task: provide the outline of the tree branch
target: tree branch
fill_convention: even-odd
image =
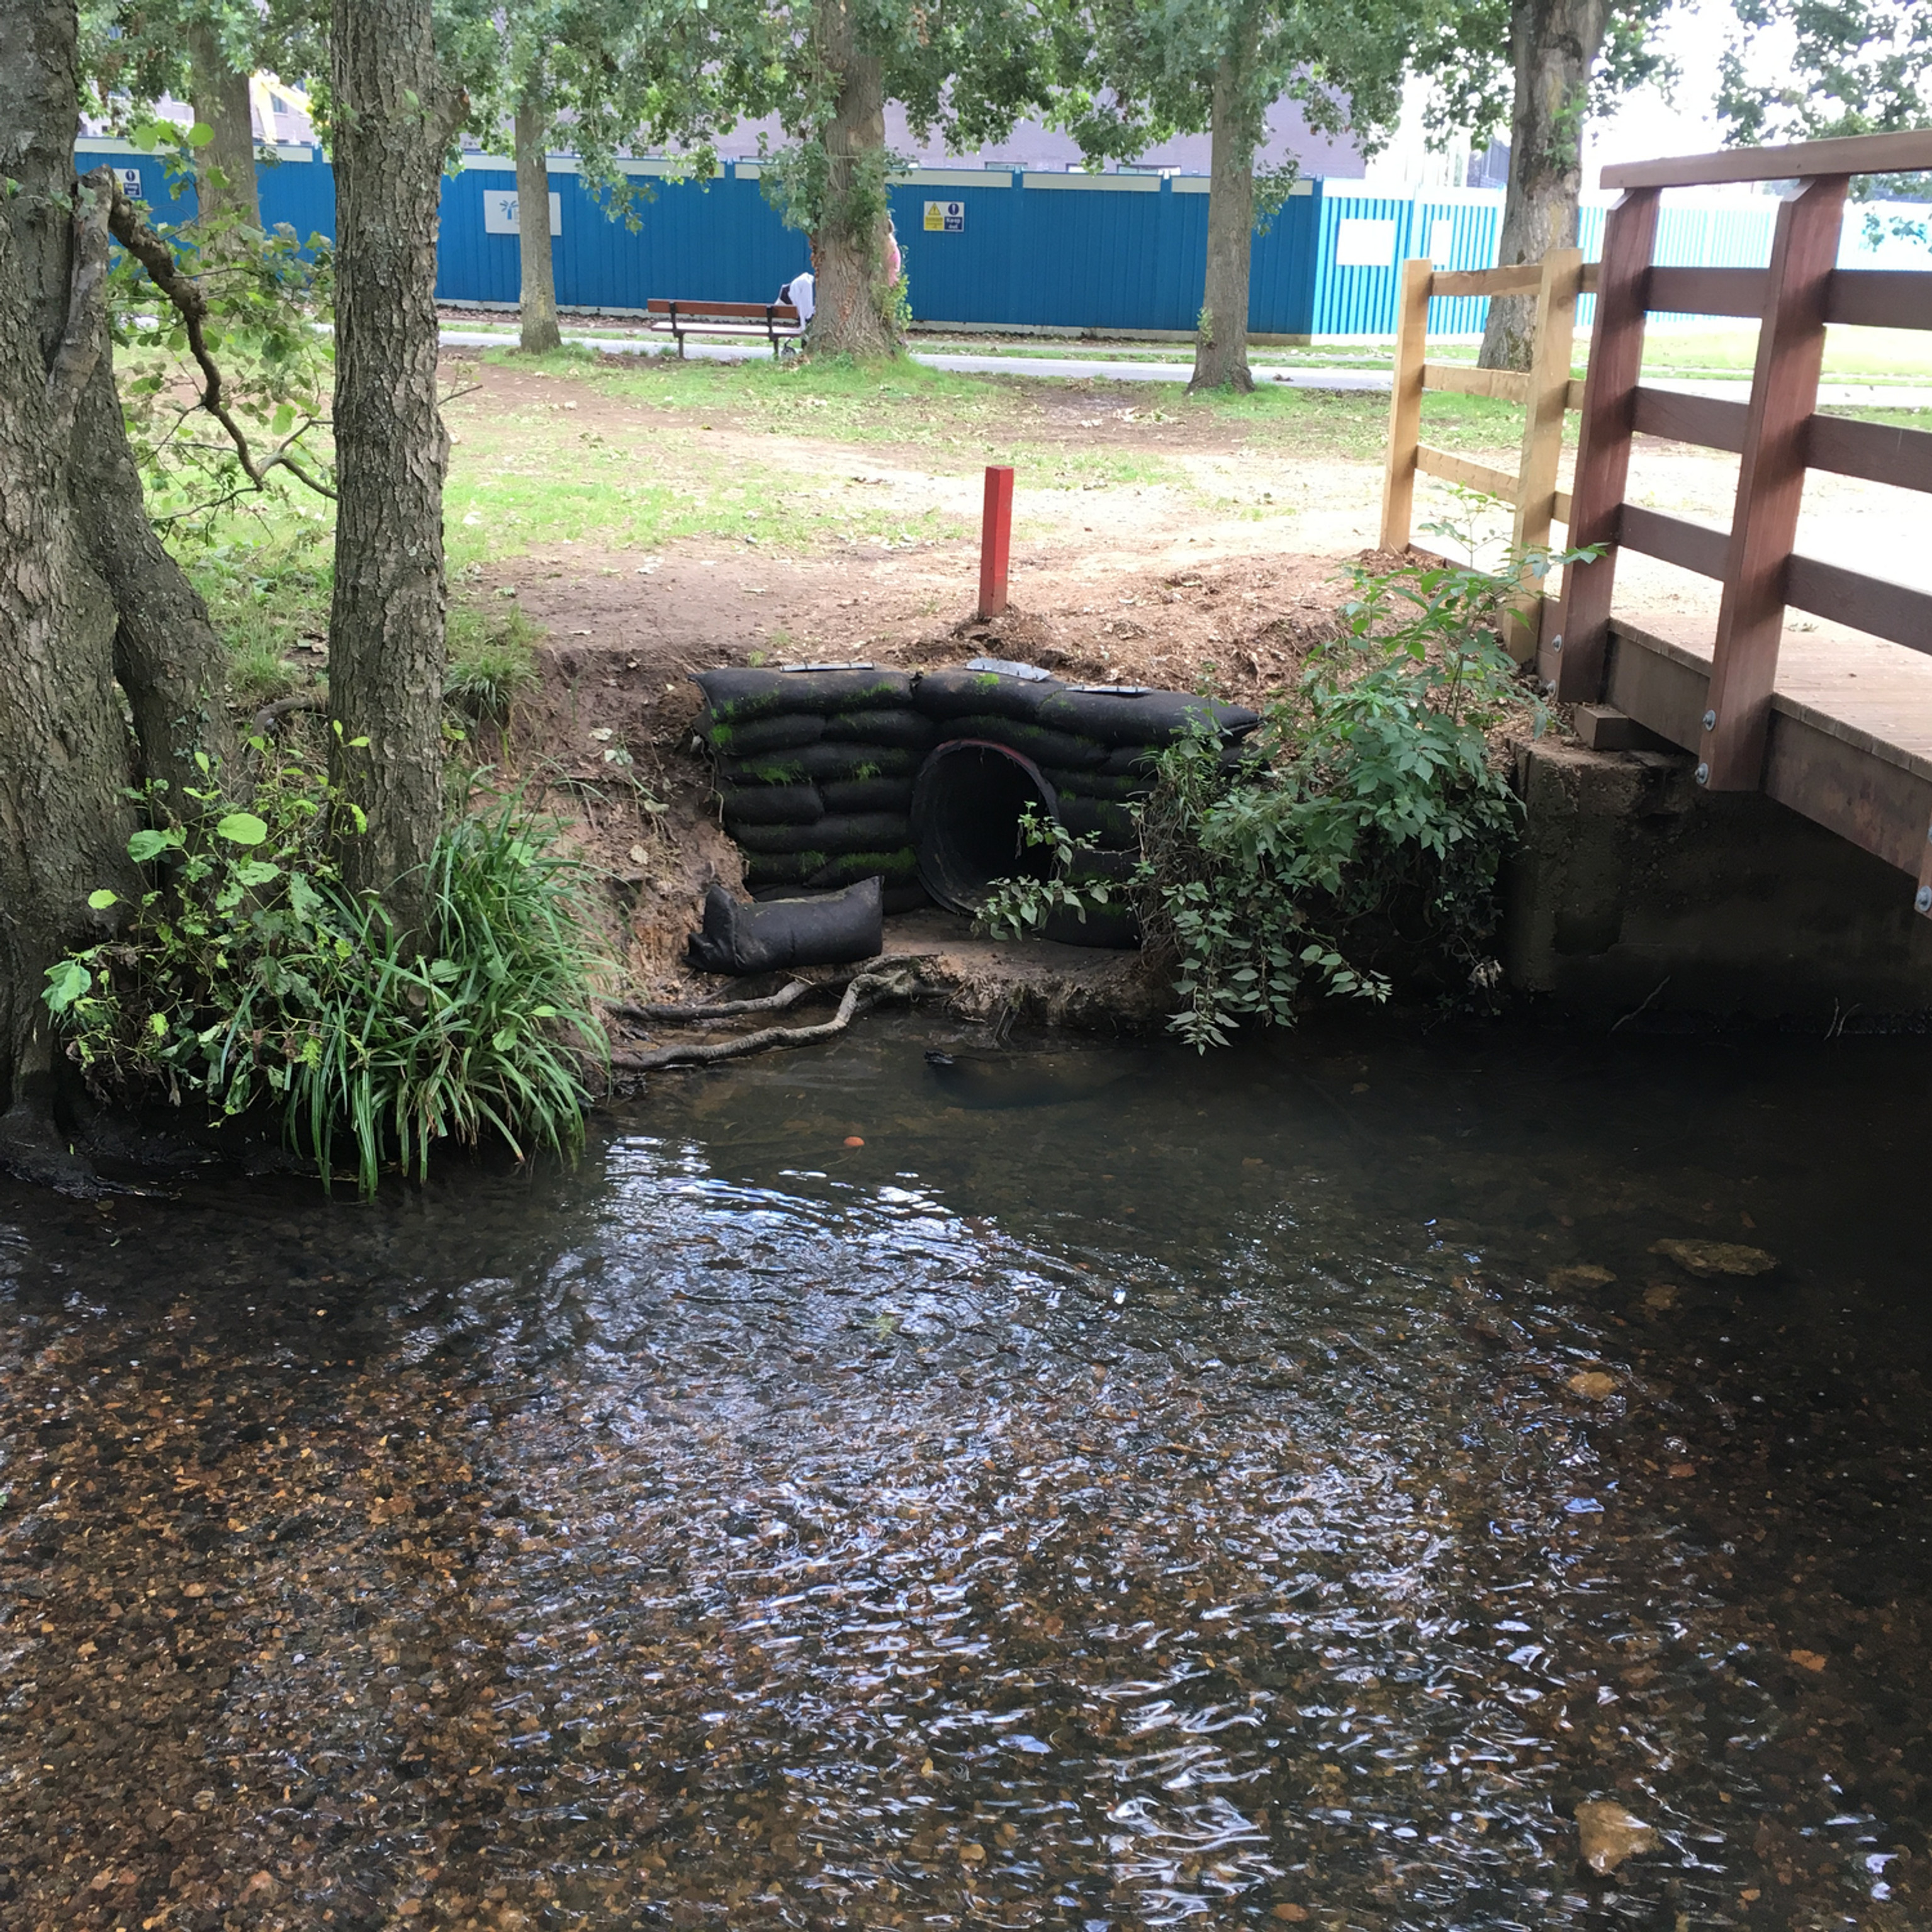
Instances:
[[[112,170],[103,166],[76,183],[73,220],[74,255],[64,335],[46,374],[46,391],[58,442],[64,446],[72,429],[80,398],[97,365],[106,338],[105,291],[109,262],[108,236],[112,198],[118,191]]]
[[[206,342],[206,297],[197,280],[182,273],[166,242],[148,224],[135,204],[128,200],[110,170],[102,169],[88,180],[105,176],[112,193],[108,226],[115,239],[144,267],[159,290],[180,316],[190,351],[202,374],[204,386],[200,405],[219,422],[233,443],[241,466],[259,490],[272,468],[284,467],[316,494],[334,501],[337,494],[314,477],[282,447],[263,463],[255,458],[245,434],[224,400],[222,374]]]
[[[709,1064],[770,1049],[812,1045],[842,1034],[856,1017],[887,999],[911,998],[916,983],[913,973],[904,971],[888,974],[862,973],[850,981],[832,1020],[814,1026],[770,1028],[734,1039],[706,1045],[673,1046],[644,1054],[612,1054],[609,1064],[614,1072],[632,1074],[676,1066]]]

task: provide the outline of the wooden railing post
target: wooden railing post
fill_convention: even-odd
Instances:
[[[1838,256],[1849,176],[1838,174],[1813,178],[1779,208],[1740,467],[1696,780],[1712,790],[1756,790],[1762,781],[1772,695],[1785,610],[1785,578],[1796,536],[1805,476],[1808,420],[1814,411],[1825,342],[1826,300]]]
[[[1410,544],[1426,346],[1428,308],[1434,266],[1427,258],[1412,258],[1403,262],[1399,295],[1390,422],[1380,538],[1382,550],[1400,552]]]
[[[1582,268],[1580,249],[1550,250],[1542,259],[1511,542],[1515,553],[1548,548],[1553,518],[1573,352],[1576,309]],[[1506,641],[1513,656],[1524,664],[1537,653],[1540,636],[1544,592],[1540,579],[1525,572],[1522,598],[1512,614]]]
[[[1646,320],[1646,287],[1654,246],[1660,190],[1647,188],[1627,192],[1607,216],[1580,436],[1569,540],[1570,548],[1603,546],[1604,554],[1594,562],[1566,568],[1558,629],[1540,654],[1539,668],[1564,701],[1593,701],[1601,697],[1615,569],[1618,520],[1625,492]]]

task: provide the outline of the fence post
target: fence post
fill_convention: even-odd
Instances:
[[[1550,544],[1570,381],[1576,304],[1582,265],[1580,249],[1552,249],[1542,257],[1512,539],[1514,550],[1545,550]],[[1520,664],[1535,656],[1540,640],[1544,609],[1543,583],[1526,569],[1522,574],[1523,596],[1511,614],[1507,641],[1511,654]]]
[[[1627,190],[1606,219],[1580,436],[1569,540],[1570,548],[1600,547],[1604,553],[1595,562],[1566,568],[1558,631],[1540,655],[1539,669],[1562,701],[1593,702],[1602,694],[1620,514],[1625,493],[1645,328],[1647,283],[1654,247],[1660,190]]]
[[[1007,608],[1010,544],[1015,472],[1011,466],[989,466],[986,469],[978,616],[983,622],[999,615]]]
[[[1742,455],[1696,778],[1711,790],[1752,790],[1760,785],[1785,608],[1784,578],[1796,536],[1805,475],[1809,419],[1814,411],[1826,336],[1825,304],[1838,251],[1848,176],[1817,176],[1779,207]]]
[[[1428,258],[1412,258],[1403,262],[1399,292],[1390,422],[1379,548],[1387,551],[1403,551],[1410,543],[1426,356],[1428,308],[1434,267]]]

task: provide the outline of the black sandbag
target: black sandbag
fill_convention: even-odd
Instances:
[[[915,911],[930,906],[934,903],[922,884],[916,883],[885,886],[881,894],[884,913],[889,916]]]
[[[848,814],[829,814],[809,825],[745,826],[733,834],[741,847],[752,853],[772,854],[814,850],[830,855],[888,849],[904,844],[910,837],[910,818],[905,814],[872,813]]]
[[[712,973],[746,975],[803,966],[851,963],[875,958],[882,952],[882,897],[878,880],[868,878],[833,895],[780,898],[747,905],[736,901],[721,886],[713,884],[706,895],[702,932],[690,935],[687,953],[692,965]]]
[[[1107,776],[1135,776],[1151,779],[1156,771],[1155,761],[1157,748],[1136,743],[1117,747],[1108,753],[1098,770]]]
[[[875,876],[892,885],[909,883],[917,877],[917,861],[916,851],[909,846],[896,850],[839,855],[809,876],[807,883],[814,888],[827,888]]]
[[[1141,860],[1138,848],[1107,850],[1086,848],[1076,850],[1070,860],[1066,875],[1070,882],[1079,884],[1101,881],[1123,886],[1133,877]]]
[[[695,728],[698,734],[713,750],[727,755],[750,756],[790,749],[816,742],[825,733],[826,719],[818,713],[794,712],[742,722],[717,718],[707,710],[701,712]]]
[[[1039,764],[1070,769],[1097,766],[1106,758],[1106,747],[1099,742],[1023,721],[991,714],[968,714],[950,720],[943,729],[943,740],[974,739],[989,741],[1019,752]]]
[[[1111,773],[1102,769],[1077,771],[1042,766],[1042,772],[1060,794],[1125,802],[1146,797],[1152,788],[1152,778],[1145,776]]]
[[[914,791],[914,782],[910,777],[826,780],[818,788],[828,813],[910,812]]]
[[[1084,921],[1079,913],[1062,907],[1050,914],[1040,929],[1039,937],[1064,944],[1101,950],[1129,950],[1138,947],[1141,941],[1138,922],[1130,910],[1111,902],[1106,906],[1087,908]]]
[[[787,785],[822,779],[847,779],[910,776],[918,762],[915,753],[898,748],[854,744],[838,744],[822,740],[793,752],[772,754],[764,758],[722,760],[719,765],[720,779],[734,784]]]
[[[904,672],[877,669],[790,671],[771,668],[747,669],[722,668],[691,674],[704,693],[709,711],[718,720],[740,722],[784,712],[809,712],[822,714],[871,707],[904,707],[910,703],[913,680]]]
[[[1056,680],[1029,680],[1003,674],[954,668],[925,674],[920,680],[914,693],[914,704],[926,716],[944,721],[975,715],[994,715],[1030,722],[1037,716],[1042,701],[1064,688]],[[949,730],[947,736],[962,735]]]
[[[1138,827],[1127,807],[1111,802],[1084,800],[1063,796],[1059,800],[1060,822],[1076,836],[1096,836],[1107,848],[1123,849],[1138,844]]]
[[[722,792],[724,824],[734,834],[749,826],[809,826],[824,816],[825,804],[818,789],[809,784],[741,786]]]
[[[830,856],[820,849],[807,852],[779,854],[747,853],[744,855],[744,879],[748,889],[775,884],[802,887],[813,874],[824,866]]]
[[[898,747],[921,754],[930,748],[938,733],[935,721],[910,708],[880,708],[836,713],[826,721],[824,735],[831,740]]]
[[[1184,734],[1196,720],[1212,725],[1225,737],[1238,736],[1259,724],[1258,714],[1244,707],[1186,693],[1150,691],[1136,697],[1063,687],[1042,700],[1033,714],[1041,724],[1114,746],[1163,746]]]

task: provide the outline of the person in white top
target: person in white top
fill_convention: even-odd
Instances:
[[[808,270],[794,278],[780,292],[780,301],[796,308],[802,324],[808,323],[814,311],[814,277]]]

